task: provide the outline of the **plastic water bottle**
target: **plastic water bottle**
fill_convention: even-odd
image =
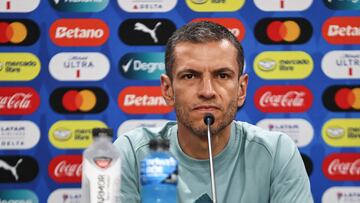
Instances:
[[[164,139],[160,139],[158,140],[151,140],[149,144],[150,144],[150,153],[145,159],[141,161],[141,166],[140,172],[142,189],[141,187],[141,203],[177,203],[177,186],[178,164],[177,160],[174,159],[168,151],[169,147],[169,141]]]
[[[92,130],[94,143],[86,149],[83,154],[82,188],[82,203],[120,203],[120,175],[121,171],[120,155],[118,151],[112,143],[112,129],[104,128],[96,128]]]

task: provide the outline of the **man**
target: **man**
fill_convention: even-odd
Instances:
[[[169,122],[161,129],[136,129],[120,136],[114,143],[119,149],[122,155],[122,180],[121,189],[122,203],[140,202],[139,162],[148,154],[148,142],[154,138],[165,138],[171,140],[170,152],[179,162],[179,173],[178,192],[179,202],[186,203],[212,202],[211,194],[207,134],[207,127],[204,123],[203,118],[206,113],[214,114],[215,122],[211,126],[213,155],[217,189],[217,202],[222,203],[308,203],[313,202],[309,182],[306,171],[297,147],[287,135],[279,132],[269,132],[247,123],[233,120],[239,107],[244,104],[248,82],[248,74],[242,74],[243,70],[244,59],[242,47],[235,37],[226,28],[209,22],[189,23],[176,31],[168,42],[166,52],[166,74],[161,76],[161,86],[163,97],[168,105],[174,107],[178,122]]]

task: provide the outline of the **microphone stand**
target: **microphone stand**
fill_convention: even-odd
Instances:
[[[214,120],[214,119],[213,115],[209,114],[211,115],[206,115],[204,120],[207,126],[208,147],[209,156],[210,166],[211,183],[211,187],[213,203],[215,203],[217,202],[216,193],[216,188],[215,179],[213,162],[212,149],[211,138],[210,125],[213,124]]]

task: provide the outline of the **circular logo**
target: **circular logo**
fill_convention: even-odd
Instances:
[[[10,42],[16,44],[20,43],[25,40],[26,37],[28,33],[27,30],[26,26],[22,23],[18,22],[6,23],[8,22],[0,22],[0,43],[6,43]]]
[[[352,109],[350,108],[356,109],[360,109],[360,88],[354,88],[352,89],[348,88],[342,88],[338,90],[335,95],[335,102],[338,107],[345,110],[346,109]]]
[[[86,89],[81,91],[71,90],[67,92],[66,92],[62,98],[62,103],[65,109],[71,112],[73,112],[79,110],[83,112],[86,112],[91,110],[95,107],[96,103],[96,98],[95,94],[91,91]]]
[[[300,27],[296,22],[291,20],[288,20],[283,22],[279,21],[274,21],[269,24],[266,30],[266,32],[269,38],[275,42],[286,41],[286,42],[290,42],[294,41],[298,39],[301,33],[300,31]]]

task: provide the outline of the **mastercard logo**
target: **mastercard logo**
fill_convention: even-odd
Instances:
[[[330,87],[324,91],[323,98],[322,97],[323,101],[325,107],[331,111],[360,111],[360,86],[332,86]]]
[[[39,29],[36,23],[30,20],[25,20],[18,19],[14,20],[0,20],[0,46],[24,45],[29,45],[33,44],[38,40],[40,33]]]
[[[312,34],[312,27],[310,23],[306,19],[300,18],[266,18],[259,21],[255,26],[255,36],[260,43],[267,44],[301,44],[307,42],[310,38]]]
[[[61,88],[57,89],[51,94],[50,99],[50,105],[56,112],[61,113],[76,113],[80,114],[85,113],[98,113],[103,111],[107,107],[108,103],[108,97],[106,93],[101,89],[97,87],[90,87],[88,88]]]

